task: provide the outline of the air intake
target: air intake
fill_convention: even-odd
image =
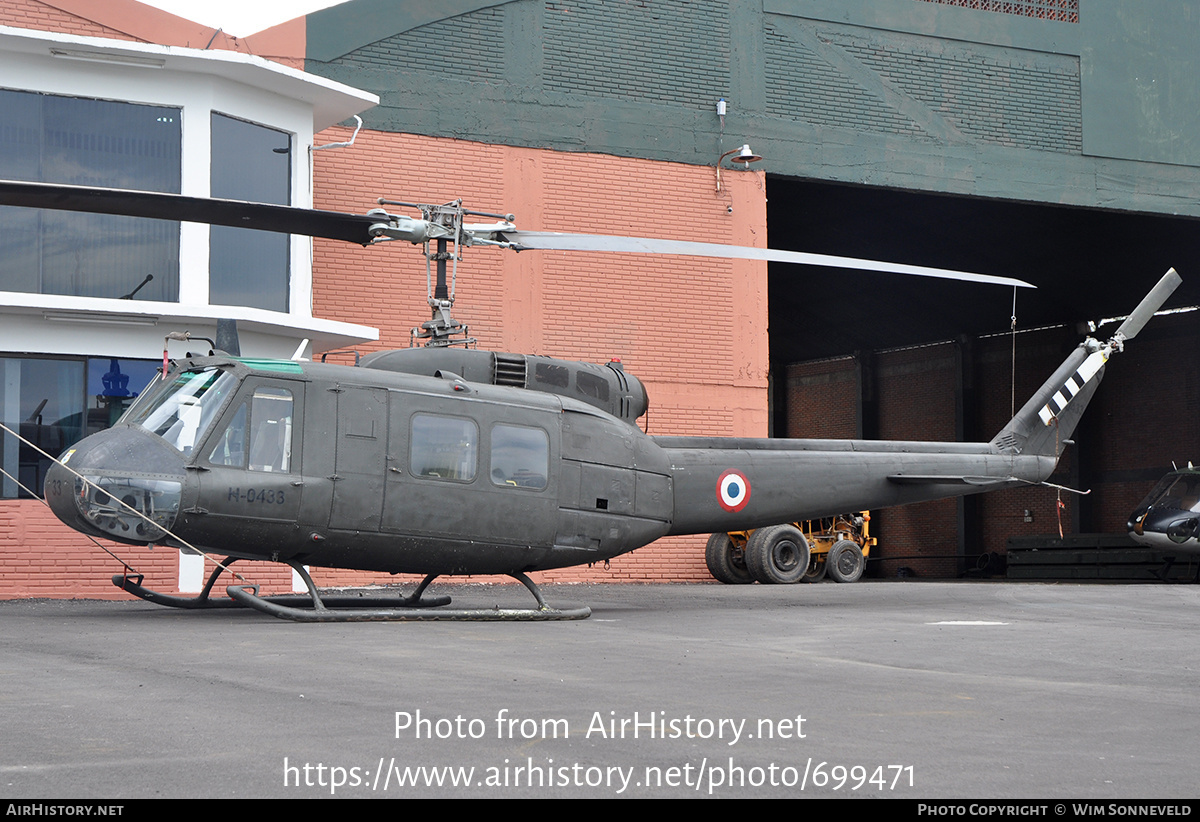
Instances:
[[[494,383],[498,385],[522,388],[526,387],[526,359],[524,355],[504,353],[495,353],[495,364]]]

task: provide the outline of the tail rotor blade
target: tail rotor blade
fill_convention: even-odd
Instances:
[[[1166,273],[1126,319],[1118,329],[1114,337],[1124,340],[1133,339],[1161,307],[1182,281],[1175,269],[1171,268]]]

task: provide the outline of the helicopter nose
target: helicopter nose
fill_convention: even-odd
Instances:
[[[1144,524],[1145,520],[1149,513],[1148,509],[1135,512],[1127,522],[1127,530],[1131,533],[1137,536],[1142,536]]]
[[[74,529],[87,534],[133,544],[145,544],[161,540],[173,525],[179,510],[185,476],[183,457],[150,433],[134,426],[119,426],[85,438],[70,449],[47,471],[44,488],[45,499],[59,519]]]

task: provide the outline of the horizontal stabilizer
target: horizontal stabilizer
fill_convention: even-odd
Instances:
[[[978,486],[985,486],[1001,484],[1019,481],[1016,477],[996,477],[949,475],[911,475],[899,474],[886,477],[890,482],[907,485],[949,484]]]

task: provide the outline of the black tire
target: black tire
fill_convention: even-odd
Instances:
[[[840,583],[849,583],[859,581],[865,569],[865,560],[860,546],[852,540],[840,540],[833,545],[828,554],[826,562],[828,576]]]
[[[754,579],[765,584],[792,584],[802,579],[809,567],[810,550],[806,539],[798,529],[790,525],[780,525],[757,529],[751,536],[745,550],[746,565]]]
[[[816,554],[812,554],[810,549],[810,560],[808,569],[802,578],[803,582],[808,583],[814,583],[822,581],[826,577],[827,569],[827,565],[826,558]]]
[[[725,533],[713,533],[708,540],[705,556],[707,567],[714,578],[725,584],[752,584],[753,579],[745,563],[743,551],[735,546],[731,538]]]

